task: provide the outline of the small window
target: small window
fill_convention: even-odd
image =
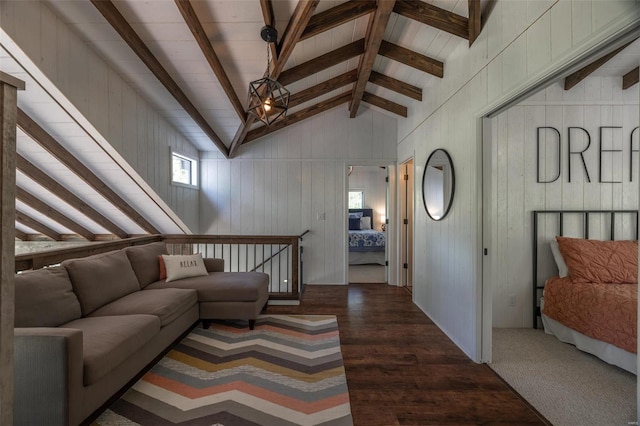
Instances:
[[[364,208],[364,191],[360,190],[349,190],[348,207],[350,209],[360,209]]]
[[[196,159],[172,152],[172,183],[185,185],[193,187],[198,187],[198,162]]]

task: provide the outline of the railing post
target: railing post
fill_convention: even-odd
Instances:
[[[298,253],[299,247],[299,237],[294,237],[291,242],[292,250],[292,293],[295,297],[299,299],[300,294],[299,293],[299,257]]]

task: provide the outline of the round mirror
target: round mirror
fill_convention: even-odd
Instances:
[[[422,186],[423,200],[426,211],[430,218],[437,221],[443,219],[449,211],[452,203],[455,186],[455,181],[454,170],[451,158],[447,151],[443,149],[437,149],[431,153],[427,160],[423,176]]]

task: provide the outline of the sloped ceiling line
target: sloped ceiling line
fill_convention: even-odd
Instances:
[[[16,198],[37,211],[63,226],[75,232],[80,236],[90,241],[95,241],[95,235],[85,228],[66,216],[62,213],[40,200],[32,194],[20,187],[16,187]]]
[[[574,87],[599,68],[614,57],[637,39],[636,38],[622,46],[594,61],[565,78],[564,87],[565,91],[569,90]]]
[[[166,88],[169,92],[185,110],[194,121],[212,141],[224,156],[228,158],[229,154],[229,150],[222,139],[217,134],[166,70],[157,59],[131,26],[127,22],[115,6],[110,0],[91,0],[92,3],[135,53]]]
[[[316,8],[319,0],[308,1],[304,0],[299,0],[297,4],[296,8],[278,45],[278,59],[272,58],[270,77],[275,80],[278,80],[284,87],[286,84],[279,80],[285,65],[294,49]],[[255,116],[249,115],[245,123],[241,124],[231,144],[229,151],[229,156],[233,157],[246,138],[249,129],[255,120]]]
[[[190,0],[174,0],[185,21],[192,33],[206,59],[217,78],[242,123],[246,121],[246,113],[216,53],[191,4]]]
[[[28,177],[41,186],[62,199],[68,204],[91,220],[112,233],[119,238],[123,239],[130,237],[127,233],[117,225],[112,222],[69,190],[51,178],[22,156],[18,154],[16,158],[16,167]]]
[[[354,118],[358,111],[368,81],[370,77],[374,62],[377,56],[385,30],[394,7],[395,0],[388,0],[383,2],[379,2],[376,11],[370,18],[366,36],[366,46],[364,55],[360,56],[360,61],[358,67],[358,79],[353,89],[351,103],[349,107],[350,111],[350,118]]]
[[[342,104],[350,101],[351,97],[351,93],[347,92],[324,101],[320,102],[309,107],[287,116],[283,119],[270,126],[263,126],[252,130],[247,134],[246,143],[262,137],[266,135],[282,129],[290,125],[306,119]]]
[[[33,218],[23,212],[16,210],[16,221],[56,241],[62,241],[62,236],[58,233],[52,229]]]
[[[87,167],[76,158],[43,129],[22,110],[18,108],[17,122],[19,127],[36,142],[57,159],[64,164],[87,184],[99,193],[133,221],[146,231],[152,234],[159,234],[158,230],[123,199],[110,188],[97,176]]]
[[[419,0],[391,0],[385,1],[351,0],[314,15],[319,0],[299,0],[283,34],[277,46],[271,45],[273,59],[267,72],[285,86],[329,67],[362,54],[358,71],[358,79],[352,90],[350,110],[350,116],[355,118],[361,101],[368,102],[364,99],[366,84],[370,82],[416,100],[422,101],[422,89],[373,71],[374,58],[379,55],[441,78],[444,72],[444,66],[442,62],[382,39],[392,11],[399,15],[468,40],[471,45],[481,30],[480,0],[468,0],[469,18],[465,17]],[[241,122],[228,148],[208,124],[110,0],[90,0],[123,39],[177,100],[226,157],[233,157],[243,143],[255,139],[255,135],[272,133],[259,128],[250,130],[256,119],[247,115],[224,70],[189,0],[174,0],[183,17],[224,90]],[[366,40],[358,40],[333,51],[286,70],[283,70],[297,43],[372,12]],[[385,101],[379,96],[368,93],[366,97],[372,104],[399,115],[406,116],[406,107],[393,102]],[[275,25],[272,0],[259,0],[264,22],[269,25]],[[326,93],[326,87],[315,87],[319,96]],[[312,92],[304,92],[304,103],[313,99],[309,97]],[[252,137],[246,138],[251,131]]]
[[[28,239],[28,235],[24,232],[18,229],[15,229],[15,237],[22,241],[27,241]]]

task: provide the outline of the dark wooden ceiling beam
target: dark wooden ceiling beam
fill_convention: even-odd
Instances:
[[[346,85],[357,81],[357,69],[353,70],[330,79],[306,89],[291,95],[289,103],[289,107],[292,108],[299,105],[331,92]]]
[[[236,112],[243,124],[246,120],[246,113],[243,106],[238,97],[205,31],[192,6],[190,0],[174,0],[177,6],[182,15],[185,22],[191,31],[202,52]]]
[[[429,4],[419,0],[398,0],[395,5],[394,11],[400,15],[424,24],[463,38],[469,40],[469,20],[465,17]]]
[[[284,128],[288,126],[306,119],[335,107],[341,104],[349,102],[352,94],[348,92],[337,96],[336,96],[290,115],[270,126],[262,126],[248,132],[245,143],[252,141]]]
[[[367,30],[365,52],[360,58],[358,69],[359,71],[358,80],[354,86],[352,93],[352,99],[349,107],[350,111],[350,118],[354,118],[357,114],[369,78],[382,41],[383,36],[395,3],[395,0],[378,1],[378,6],[375,12],[370,18]]]
[[[185,110],[194,121],[210,139],[225,157],[229,157],[229,151],[223,141],[215,132],[175,81],[152,53],[151,51],[125,19],[110,0],[91,0],[91,2],[148,68],[165,87],[169,92]]]
[[[47,175],[23,157],[18,154],[16,158],[16,167],[26,175],[38,184],[63,200],[72,207],[94,222],[112,233],[119,238],[123,239],[130,237],[127,233],[96,210],[87,204],[73,193]]]
[[[468,0],[468,22],[469,46],[471,46],[475,41],[480,34],[482,29],[482,18],[481,5],[480,0]]]
[[[28,239],[28,235],[24,232],[20,231],[19,229],[15,229],[15,238],[17,238],[22,241],[27,241]]]
[[[18,107],[18,126],[28,135],[85,182],[104,197],[124,214],[146,231],[152,234],[159,234],[158,230],[123,199],[110,188],[97,176],[88,168],[68,151],[24,112]]]
[[[95,240],[95,235],[82,226],[54,208],[48,205],[21,187],[16,187],[16,199],[17,199],[44,215],[61,225],[75,232],[82,237],[90,241]]]
[[[270,26],[275,28],[275,17],[273,9],[273,5],[271,0],[260,0],[260,4],[263,16],[263,19],[265,26]],[[271,54],[272,58],[278,58],[278,43],[269,43],[269,47]]]
[[[443,70],[444,66],[442,62],[436,60],[408,49],[383,40],[378,53],[381,55],[419,70],[441,78],[443,77]]]
[[[570,75],[565,78],[564,86],[564,90],[569,90],[574,87],[599,68],[619,53],[636,40],[636,39],[631,41],[598,59]]]
[[[388,100],[373,94],[366,92],[364,92],[362,100],[367,103],[378,107],[393,113],[401,116],[405,118],[407,117],[407,107]]]
[[[314,12],[320,0],[299,0],[292,16],[288,23],[278,47],[278,57],[274,64],[271,74],[273,79],[277,80],[284,68],[295,46],[299,40]]]
[[[623,78],[623,82],[622,86],[623,90],[625,90],[631,87],[639,82],[640,76],[640,67],[637,67],[632,70],[624,75]]]
[[[362,16],[363,16],[376,10],[376,2],[369,0],[351,0],[312,16],[302,35],[300,40],[304,40],[314,36]]]
[[[372,71],[369,80],[372,83],[408,97],[422,102],[422,89],[396,79],[374,71]]]
[[[56,241],[60,241],[63,239],[59,233],[43,224],[35,219],[20,211],[16,210],[16,221]]]
[[[364,39],[360,39],[337,49],[298,65],[282,72],[279,79],[280,83],[284,85],[288,85],[328,68],[334,66],[364,53],[365,49],[365,43]]]
[[[281,74],[295,46],[300,38],[320,0],[299,0],[292,16],[289,21],[286,29],[278,45],[278,55],[277,60],[274,56],[270,65],[271,69],[270,73],[268,68],[265,74],[268,73],[272,79],[277,80],[284,86],[287,85],[280,80]],[[229,156],[233,158],[246,138],[250,128],[256,119],[253,115],[248,115],[245,123],[241,124],[236,132],[229,149]]]

